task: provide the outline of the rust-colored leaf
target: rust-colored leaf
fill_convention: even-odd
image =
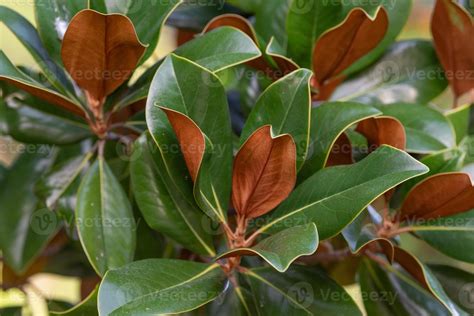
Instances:
[[[282,202],[290,194],[294,187],[296,180],[296,146],[291,136],[286,134],[274,138],[271,134],[271,126],[267,125],[260,128],[251,135],[239,151],[234,161],[232,187],[232,201],[235,208],[239,214],[248,218],[254,218],[265,214],[270,211]]]
[[[455,105],[458,105],[459,98],[467,94],[467,103],[474,102],[474,76],[470,75],[474,72],[474,20],[471,15],[454,1],[450,0],[437,0],[434,11],[431,23],[431,27],[436,51],[440,61],[447,73],[446,74],[456,98]]]
[[[403,249],[399,247],[394,247],[394,261],[398,263],[415,279],[426,289],[431,292],[431,289],[426,279],[425,280],[425,275],[422,267],[417,259],[413,257],[410,253]]]
[[[414,219],[418,218],[427,219],[449,216],[464,212],[474,208],[474,189],[469,175],[464,173],[445,173],[432,176],[417,185],[410,191],[401,208],[401,215],[403,219]]]
[[[388,28],[389,21],[386,10],[381,6],[373,20],[363,9],[356,8],[351,11],[345,21],[338,26],[324,33],[318,40],[315,46],[313,54],[313,69],[317,80],[321,86],[328,80],[338,75],[353,63],[376,47],[384,37]]]
[[[367,138],[370,152],[382,145],[389,145],[402,150],[405,150],[406,146],[406,136],[404,127],[397,119],[390,117],[379,117],[375,118],[369,118],[360,122],[355,130]]]
[[[352,145],[347,135],[344,133],[339,136],[331,149],[328,159],[326,163],[326,167],[341,165],[348,165],[354,163],[352,152]]]
[[[171,124],[176,135],[188,169],[192,179],[195,181],[197,177],[200,166],[205,150],[205,139],[202,132],[195,122],[188,117],[176,111],[162,107],[161,109],[165,112]]]
[[[100,111],[106,97],[116,89],[131,76],[145,50],[145,46],[140,43],[132,23],[126,16],[115,14],[105,15],[92,10],[83,10],[72,19],[64,36],[61,53],[63,62],[67,71],[76,82],[85,92],[92,110],[96,113]]]

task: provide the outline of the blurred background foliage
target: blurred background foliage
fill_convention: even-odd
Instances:
[[[47,308],[47,300],[61,301],[75,304],[80,301],[80,282],[73,278],[61,277],[56,275],[40,274],[33,277],[31,284],[26,289],[26,295],[17,289],[6,291],[0,291],[0,308],[11,306],[26,306],[21,314],[39,316],[48,315]],[[430,21],[434,0],[415,0],[413,6],[410,18],[399,39],[431,38]],[[31,67],[38,67],[28,52],[4,25],[0,22],[0,49],[5,51],[6,55],[16,64]],[[453,264],[453,260],[439,253],[434,251],[423,243],[408,235],[404,235],[403,241],[408,250],[412,250],[418,254],[420,259],[433,263],[448,263]],[[175,30],[169,27],[165,27],[158,46],[153,55],[141,68],[135,75],[139,75],[150,65],[173,50],[176,46],[176,35]],[[0,5],[4,5],[17,11],[35,25],[33,6],[34,0],[0,0]],[[434,102],[440,107],[451,102],[452,98],[449,89]],[[0,152],[0,162],[8,165],[14,157],[14,152]],[[358,295],[358,286],[349,286],[348,291],[357,299]],[[459,263],[459,267],[474,270],[474,266]],[[0,137],[0,144],[12,141]],[[361,300],[356,300],[362,305]]]

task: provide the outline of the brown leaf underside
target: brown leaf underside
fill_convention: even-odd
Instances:
[[[366,137],[370,147],[369,146],[371,152],[381,145],[389,145],[404,151],[406,147],[406,139],[405,130],[402,124],[397,119],[389,117],[380,117],[378,118],[371,118],[364,120],[358,124],[356,131],[360,133]]]
[[[342,24],[322,35],[316,43],[313,53],[313,71],[318,82],[323,85],[325,81],[330,79],[338,75],[353,63],[376,47],[384,37],[388,28],[388,16],[385,9],[381,6],[373,22],[366,12],[359,8],[353,10]]]
[[[470,92],[467,102],[474,102],[474,77],[469,75],[470,72],[474,72],[474,20],[470,14],[459,6],[455,1],[449,0],[437,0],[432,19],[431,26],[434,42],[437,54],[444,69],[449,72],[447,76],[456,98],[456,106],[460,97]]]
[[[195,122],[183,114],[173,110],[161,107],[161,108],[166,114],[171,124],[176,135],[188,169],[192,179],[194,182],[196,180],[200,166],[205,150],[205,140],[202,132]]]
[[[402,218],[407,219],[421,218],[426,219],[449,216],[464,212],[474,208],[474,188],[468,174],[462,173],[446,173],[433,176],[425,180],[413,188],[409,193],[402,206],[401,211]]]
[[[83,10],[73,18],[64,36],[61,54],[65,68],[80,87],[85,90],[89,103],[94,111],[101,107],[106,97],[116,89],[131,76],[145,50],[145,46],[140,43],[132,23],[127,17],[118,14],[106,15],[90,10]]]
[[[296,147],[291,135],[283,135],[273,138],[271,134],[271,126],[263,126],[252,134],[239,151],[234,161],[232,191],[232,201],[235,208],[238,213],[248,218],[252,218],[260,216],[268,212],[281,203],[292,191],[296,181]]]

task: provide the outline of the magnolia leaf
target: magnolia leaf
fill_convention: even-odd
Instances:
[[[312,109],[311,118],[310,142],[307,159],[299,175],[300,181],[306,179],[324,167],[327,163],[331,150],[344,131],[352,125],[365,119],[377,116],[382,113],[378,110],[370,106],[352,102],[329,102]]]
[[[288,75],[277,81],[270,86],[263,92],[249,116],[243,129],[241,136],[241,144],[253,133],[260,127],[267,124],[272,126],[272,131],[275,135],[288,134],[294,139],[297,147],[297,167],[300,168],[306,157],[309,144],[311,100],[309,82],[312,75],[310,71],[305,69],[300,69]]]
[[[4,22],[5,26],[9,28],[12,32],[28,50],[39,66],[50,83],[63,94],[70,96],[69,91],[73,91],[72,86],[65,74],[63,69],[56,64],[47,52],[48,47],[44,47],[37,31],[31,23],[26,18],[14,11],[4,6],[0,6],[0,22]],[[0,78],[2,72],[0,70]],[[49,3],[44,5],[49,6]]]
[[[258,57],[261,53],[249,37],[240,31],[229,27],[225,27],[214,31],[200,35],[191,41],[177,48],[173,53],[193,61],[212,72],[218,72],[248,61]],[[145,72],[129,89],[126,96],[117,101],[116,110],[132,104],[139,103],[143,103],[147,96],[153,76],[164,60],[160,60],[145,71]]]
[[[302,256],[315,254],[319,242],[316,224],[312,223],[307,225],[294,227],[284,230],[261,241],[253,247],[236,248],[218,256],[218,259],[246,255],[253,256],[258,255],[279,272],[285,272],[295,260]]]
[[[253,296],[259,311],[259,315],[263,315],[268,316],[281,314],[283,310],[289,315],[362,315],[356,304],[345,290],[333,280],[328,277],[326,273],[316,267],[306,267],[298,265],[294,265],[284,273],[280,273],[274,270],[270,267],[248,270],[244,272],[251,286]]]
[[[129,19],[121,15],[106,15],[90,10],[83,10],[72,19],[64,36],[61,52],[62,59],[66,69],[78,85],[85,90],[91,110],[99,111],[104,102],[105,98],[115,90],[131,76],[145,50],[145,46],[141,44],[135,32],[134,26]]]
[[[204,33],[200,36],[178,48],[175,52],[175,54],[191,60],[209,70],[213,72],[217,72],[236,65],[258,59],[262,54],[254,42],[253,39],[239,29],[227,26],[214,29],[210,28],[208,33]]]
[[[266,214],[281,203],[290,194],[294,187],[296,180],[296,146],[291,136],[287,134],[275,137],[273,137],[273,131],[271,125],[266,125],[255,131],[243,145],[237,154],[234,163],[232,183],[232,203],[238,214],[246,218],[254,218]]]
[[[373,49],[355,62],[342,73],[345,75],[350,75],[358,72],[364,69],[382,56],[390,45],[395,41],[405,26],[410,16],[413,5],[412,0],[398,0],[393,2],[389,2],[384,0],[370,1],[358,0],[351,3],[361,7],[368,12],[376,10],[377,6],[382,5],[385,9],[387,11],[389,23],[387,31],[383,40]]]
[[[399,247],[395,247],[395,253],[394,260],[398,263],[416,280],[427,290],[432,294],[450,311],[452,315],[468,315],[458,307],[447,295],[439,282],[427,266],[425,265],[409,252]]]
[[[423,105],[404,103],[395,103],[393,104],[377,107],[386,115],[398,119],[405,128],[406,138],[406,151],[413,153],[430,153],[455,147],[456,142],[453,128],[448,119],[441,113],[436,110]]]
[[[34,193],[34,184],[52,164],[56,156],[55,152],[45,146],[39,146],[35,148],[35,153],[25,153],[19,156],[6,173],[0,193],[0,215],[2,219],[0,223],[0,245],[4,262],[17,274],[23,274],[34,261],[57,231],[58,227],[58,220],[55,214],[49,210],[38,207],[38,201]]]
[[[99,314],[105,316],[149,314],[175,314],[188,312],[216,299],[226,286],[227,282],[226,277],[220,266],[181,260],[161,259],[148,259],[141,261],[134,262],[122,268],[109,271],[105,276],[99,288],[98,303]]]
[[[136,234],[136,227],[129,199],[110,168],[103,159],[99,158],[89,169],[82,181],[77,197],[76,224],[81,243],[90,263],[99,275],[103,276],[108,269],[118,268],[132,261],[135,248]]]
[[[216,17],[207,24],[202,33],[210,32],[215,29],[225,27],[232,27],[237,29],[241,31],[251,38],[254,43],[260,52],[261,50],[258,38],[253,27],[248,20],[239,15],[235,14],[225,14]],[[258,58],[247,62],[247,65],[256,69],[264,71],[267,73],[271,72],[270,67],[261,53],[260,53]]]
[[[464,173],[445,173],[432,176],[417,184],[408,194],[401,208],[401,216],[406,219],[429,219],[454,215],[474,209],[474,189],[469,175]]]
[[[398,269],[389,266],[381,267],[375,262],[365,259],[360,263],[357,273],[357,279],[360,284],[364,306],[368,315],[420,315],[447,316],[451,315],[445,306],[443,305],[427,291],[417,283]]]
[[[284,229],[312,222],[317,225],[320,238],[322,240],[335,236],[356,218],[372,201],[392,188],[409,179],[429,171],[426,167],[407,154],[397,149],[383,145],[366,158],[353,165],[332,167],[321,170],[298,186],[288,198],[273,212],[265,220],[265,224],[260,228],[259,232],[275,233]]]
[[[406,144],[406,140],[405,129],[398,119],[390,117],[377,117],[367,119],[359,123],[356,129],[356,131],[360,133],[366,137],[368,141],[370,150],[373,150],[384,144],[403,150],[405,150]]]
[[[58,109],[54,109],[56,113],[49,113],[37,109],[34,107],[40,108],[44,102],[30,96],[24,96],[17,94],[5,98],[5,101],[0,99],[0,113],[6,129],[5,133],[20,142],[25,143],[37,144],[68,145],[77,143],[92,135],[88,126],[82,122],[77,122],[67,117],[62,117],[59,113]],[[48,103],[47,106],[52,106]]]
[[[87,153],[87,154],[71,158],[63,161],[49,170],[47,173],[42,176],[35,186],[35,194],[44,201],[46,206],[51,209],[55,209],[61,197],[71,188],[87,165],[92,157],[92,153]]]
[[[441,63],[446,71],[448,80],[455,95],[455,106],[461,105],[457,103],[462,96],[469,93],[469,95],[466,103],[474,102],[474,78],[468,74],[474,69],[474,41],[472,40],[474,32],[474,18],[462,7],[456,1],[448,0],[437,0],[436,3],[431,23],[431,28],[435,47]],[[459,76],[460,73],[465,75]]]
[[[3,51],[0,50],[0,80],[13,85],[39,98],[61,107],[68,111],[78,115],[84,117],[84,113],[80,106],[72,100],[56,91],[47,88],[15,67],[12,63],[6,56]]]
[[[112,0],[106,0],[107,13],[119,13],[127,16],[134,25],[137,35],[141,42],[147,44],[147,49],[140,61],[143,62],[149,58],[154,52],[157,46],[160,36],[161,30],[168,18],[177,7],[184,2],[181,0],[156,1],[146,2],[131,0],[120,1]]]
[[[380,7],[374,18],[370,16],[362,9],[356,8],[351,11],[345,21],[338,26],[324,33],[318,40],[314,48],[312,69],[313,69],[318,83],[322,85],[329,79],[338,75],[356,61],[378,45],[385,35],[389,24],[387,13],[383,7]]]
[[[166,143],[155,143],[149,134],[145,134],[136,141],[132,156],[133,158],[130,164],[132,187],[136,201],[146,221],[149,226],[178,242],[188,249],[200,254],[214,256],[215,253],[210,233],[204,229],[211,226],[204,214],[199,209],[193,197],[192,186],[185,166],[180,165],[182,159],[173,151],[165,150]]]
[[[160,108],[165,112],[172,127],[175,132],[189,172],[193,181],[196,181],[201,163],[205,153],[206,141],[204,135],[198,126],[189,118],[185,115],[173,110],[162,107]]]
[[[363,103],[376,104],[382,104],[399,102],[420,103],[427,103],[443,92],[448,85],[431,43],[423,40],[398,41],[390,47],[383,57],[367,69],[341,84],[331,96],[331,100],[351,100]]]
[[[466,262],[474,263],[474,210],[458,214],[457,215],[422,221],[420,220],[410,224],[410,230],[415,232],[422,239],[436,249],[450,257]]]
[[[429,267],[431,271],[436,277],[443,287],[448,296],[459,306],[467,312],[471,314],[474,313],[474,306],[470,300],[472,292],[472,285],[474,282],[474,274],[450,266],[438,265],[430,265]]]
[[[346,133],[342,133],[336,140],[332,146],[332,147],[326,162],[325,167],[335,166],[342,165],[348,165],[354,163],[352,144],[349,138]]]
[[[98,287],[96,287],[86,298],[77,305],[72,308],[65,311],[59,312],[51,312],[51,315],[76,316],[94,316],[98,315],[97,306]]]
[[[318,39],[324,32],[335,26],[344,19],[343,7],[340,1],[330,1],[326,2],[322,1],[299,1],[291,0],[286,23],[288,38],[288,55],[302,67],[311,69],[313,64],[313,55],[315,44]]]
[[[147,123],[157,144],[169,144],[169,140],[165,139],[170,131],[174,133],[182,131],[174,130],[162,107],[188,117],[200,130],[205,140],[205,146],[204,157],[201,161],[194,186],[194,195],[198,204],[203,211],[215,221],[225,221],[230,196],[232,167],[232,147],[230,117],[225,90],[218,78],[206,69],[186,59],[171,54],[162,64],[154,77],[148,98],[147,109]],[[190,155],[196,154],[202,148],[185,148],[181,147],[183,151]],[[191,143],[197,140],[190,140]]]

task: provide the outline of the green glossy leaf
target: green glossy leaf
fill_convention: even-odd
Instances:
[[[3,316],[21,316],[23,307],[21,306],[13,306],[15,307],[10,307],[0,308],[0,314]]]
[[[35,143],[58,145],[67,145],[76,143],[92,135],[91,131],[87,125],[59,115],[50,114],[39,110],[34,107],[39,100],[35,98],[28,98],[24,100],[15,97],[11,97],[0,101],[0,109],[1,119],[4,123],[5,133],[9,135],[19,142],[37,144]]]
[[[436,249],[453,258],[470,263],[474,263],[474,210],[472,210],[467,212],[452,216],[423,221],[419,220],[411,225],[418,236]]]
[[[258,309],[259,315],[354,315],[362,315],[356,304],[345,290],[323,272],[315,267],[296,266],[291,267],[286,273],[279,273],[270,268],[260,268],[249,270],[245,273],[251,285],[252,290]]]
[[[41,178],[35,185],[35,192],[38,197],[44,201],[46,206],[50,209],[56,209],[61,198],[72,186],[81,173],[88,164],[93,154],[88,153],[88,154],[75,157],[61,162],[53,167],[45,174]]]
[[[99,316],[97,309],[97,303],[98,287],[92,291],[85,299],[76,306],[68,310],[61,312],[51,312],[51,315],[77,316]]]
[[[80,11],[88,8],[89,0],[77,0],[73,1],[61,0],[34,0],[34,7],[36,23],[38,28],[38,32],[45,47],[51,56],[58,64],[62,64],[61,51],[62,40],[71,19]]]
[[[213,72],[218,72],[256,58],[262,55],[260,51],[246,34],[234,28],[228,27],[223,27],[201,35],[189,42],[177,48],[174,53],[195,62],[205,68]],[[115,108],[119,109],[123,107],[146,98],[154,75],[162,61],[160,60],[146,71],[129,90],[126,96],[119,99]]]
[[[430,101],[440,94],[447,87],[447,83],[433,47],[431,43],[423,40],[399,41],[390,46],[385,55],[370,67],[353,78],[349,79],[338,87],[330,99],[337,100],[352,100],[364,103],[372,104],[401,102],[426,103]]]
[[[160,35],[161,29],[171,13],[184,1],[180,0],[154,1],[149,2],[129,0],[105,0],[108,13],[118,13],[126,15],[133,22],[137,35],[141,42],[148,45],[146,52],[142,58],[142,62],[148,59],[153,53],[157,46]]]
[[[187,312],[199,307],[215,299],[224,289],[227,283],[225,275],[220,266],[179,260],[161,259],[148,259],[130,264],[120,269],[109,271],[104,278],[100,286],[98,300],[99,314],[105,316],[159,314],[173,314]]]
[[[250,37],[241,31],[231,27],[221,27],[198,37],[175,50],[175,54],[190,60],[213,72],[217,72],[232,66],[246,62],[261,56],[261,52]]]
[[[409,179],[427,172],[427,168],[404,152],[389,146],[381,146],[366,158],[356,164],[323,169],[299,185],[285,201],[265,219],[265,224],[258,231],[263,232],[274,233],[284,229],[313,222],[317,225],[320,239],[323,240],[336,235],[349,224],[376,198],[392,188]]]
[[[236,248],[221,255],[217,258],[231,257],[237,255],[258,255],[274,268],[280,272],[285,272],[295,260],[302,256],[313,254],[317,250],[319,241],[316,224],[312,223],[307,225],[294,227],[284,230],[261,241],[251,248]]]
[[[65,74],[64,70],[59,67],[51,58],[43,44],[36,29],[33,26],[27,19],[13,10],[4,6],[0,6],[0,21],[5,24],[27,49],[38,64],[51,84],[60,91],[66,93],[68,89],[71,91],[72,87]],[[1,77],[3,74],[3,68],[0,72]]]
[[[287,45],[287,34],[285,29],[286,21],[288,14],[291,0],[264,1],[264,0],[259,2],[258,6],[255,13],[256,16],[255,27],[256,32],[263,41],[268,43],[273,36],[277,42],[285,48]]]
[[[388,270],[384,269],[377,264],[367,259],[363,260],[358,270],[358,282],[360,283],[363,302],[368,316],[377,315],[412,316],[421,315],[433,315],[446,316],[450,315],[447,309],[442,305],[424,289],[413,280],[394,268]]]
[[[311,118],[310,143],[308,157],[299,175],[300,181],[306,179],[325,166],[333,145],[341,134],[352,125],[365,119],[377,116],[382,113],[378,110],[370,106],[352,102],[329,102],[312,109]]]
[[[474,314],[474,303],[472,300],[472,291],[474,283],[474,274],[453,267],[440,265],[430,265],[429,268],[439,281],[447,294],[457,305],[470,314]]]
[[[455,131],[456,137],[456,144],[460,144],[463,139],[468,135],[469,130],[469,126],[471,106],[466,104],[466,106],[462,106],[450,111],[446,115],[451,123]]]
[[[82,181],[77,197],[76,224],[81,243],[91,264],[99,275],[104,275],[107,270],[118,268],[132,261],[135,249],[136,227],[130,203],[122,187],[103,158],[99,158],[89,169]]]
[[[196,181],[194,185],[194,195],[199,207],[215,221],[224,221],[226,217],[230,196],[232,161],[232,141],[229,111],[225,91],[219,79],[209,71],[186,59],[173,55],[165,60],[154,77],[148,98],[147,107],[147,124],[157,144],[168,144],[165,134],[170,132],[174,133],[164,113],[159,107],[164,107],[185,114],[197,124],[206,138],[205,155],[201,163]]]
[[[245,142],[252,133],[262,126],[271,124],[273,135],[288,134],[292,136],[297,148],[297,168],[300,168],[306,157],[309,143],[311,100],[309,82],[313,73],[306,69],[299,69],[277,81],[270,86],[263,92],[249,116],[243,129],[241,136],[241,145]]]
[[[160,150],[160,144],[158,148],[149,134],[144,134],[137,140],[130,164],[132,187],[136,201],[148,225],[152,228],[175,240],[188,249],[200,254],[213,256],[215,253],[210,232],[205,230],[206,226],[209,230],[211,226],[196,204],[193,197],[192,184],[187,173],[186,166],[182,163],[182,156],[175,160],[172,153]]]
[[[427,106],[415,104],[401,103],[395,103],[389,105],[377,107],[386,115],[397,118],[401,122],[405,129],[407,140],[406,149],[408,152],[425,154],[452,148],[456,145],[455,134],[454,130],[448,119],[441,113]]]
[[[30,147],[29,153],[22,154],[9,169],[1,185],[0,196],[0,238],[0,245],[4,262],[18,274],[24,273],[44,248],[48,242],[57,231],[57,218],[50,210],[38,208],[38,201],[34,194],[34,184],[51,165],[56,155],[52,148],[43,146]]]

